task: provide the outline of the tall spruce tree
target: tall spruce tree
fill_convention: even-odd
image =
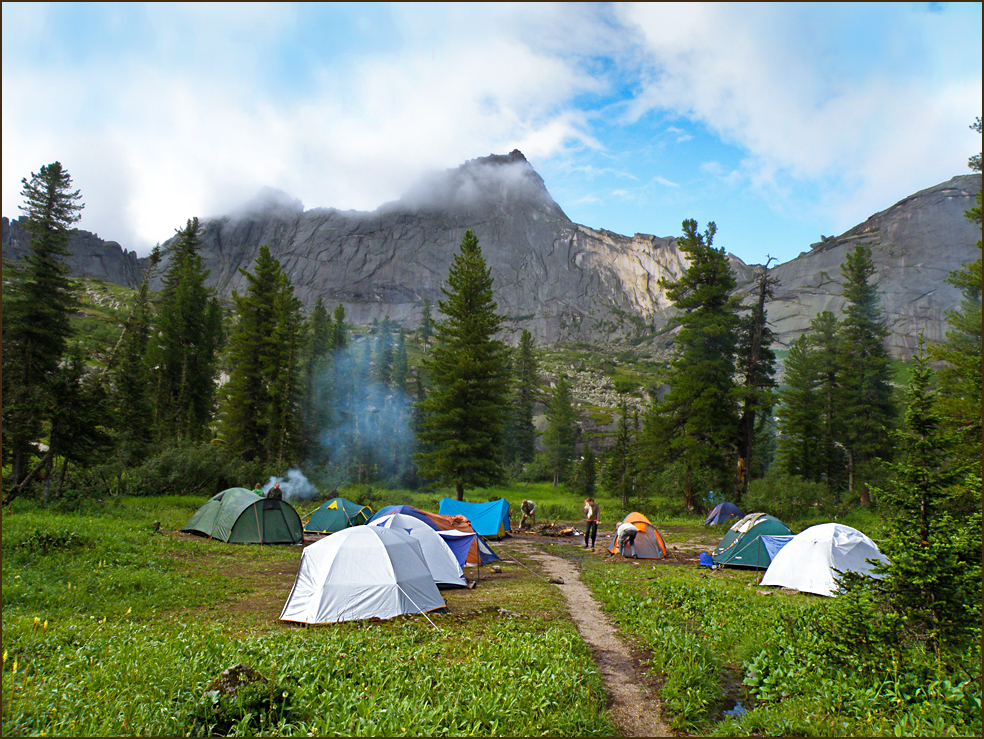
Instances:
[[[208,274],[200,253],[200,225],[197,217],[188,221],[185,228],[177,231],[177,238],[165,251],[169,263],[163,275],[163,288],[160,293],[152,341],[150,346],[151,366],[155,368],[155,421],[161,440],[175,439],[196,442],[208,439],[215,408],[215,380],[217,372],[217,354],[222,342],[221,308],[213,290],[206,285]]]
[[[237,322],[231,334],[229,352],[230,378],[224,389],[225,396],[223,430],[227,445],[231,452],[248,460],[267,461],[289,459],[298,451],[299,429],[297,396],[300,386],[299,372],[302,323],[300,316],[300,302],[293,296],[293,287],[266,245],[260,247],[253,273],[240,269],[249,284],[244,295],[233,291]]]
[[[78,302],[64,260],[67,255],[70,236],[83,208],[79,190],[72,190],[72,178],[58,161],[41,167],[40,172],[22,180],[23,211],[27,217],[26,229],[31,238],[28,252],[22,263],[12,270],[12,279],[4,288],[3,378],[3,429],[5,462],[9,451],[11,472],[6,482],[16,485],[24,481],[29,456],[34,443],[40,439],[51,406],[50,385],[66,352],[68,340],[72,334],[70,315]]]
[[[506,371],[507,350],[502,341],[494,338],[502,324],[493,295],[493,281],[476,237],[469,229],[465,235],[451,265],[446,287],[441,287],[446,299],[439,302],[439,310],[446,317],[436,325],[435,346],[425,363],[432,385],[431,392],[421,405],[424,412],[419,438],[426,450],[416,455],[423,475],[443,480],[455,487],[456,498],[463,501],[465,487],[489,485],[501,478],[502,470],[501,437],[505,419],[508,378]]]
[[[740,320],[737,352],[738,368],[742,382],[739,392],[741,407],[738,429],[738,472],[736,476],[735,499],[740,502],[753,473],[761,475],[762,471],[754,469],[754,448],[757,432],[770,417],[775,403],[775,354],[771,347],[774,337],[767,320],[766,302],[772,299],[778,280],[769,276],[768,265],[758,277],[756,301],[748,315]]]
[[[816,363],[816,357],[810,346],[808,336],[804,333],[792,343],[784,364],[785,384],[780,394],[779,429],[778,454],[783,471],[787,474],[815,481],[820,476],[819,449],[823,412],[819,392],[820,379]]]
[[[958,435],[958,452],[962,459],[980,463],[982,434],[982,259],[980,255],[975,261],[951,272],[946,281],[961,290],[962,298],[959,310],[948,311],[946,315],[949,328],[944,341],[930,347],[932,359],[944,363],[938,373],[939,387],[939,409],[946,427]],[[982,224],[982,192],[978,190],[974,205],[965,213],[965,217],[980,228]],[[969,159],[969,167],[977,173],[981,173],[981,155],[977,154]],[[971,127],[978,133],[982,131],[981,120],[979,116]],[[982,239],[977,240],[978,251],[982,250]]]
[[[636,436],[633,432],[633,424],[628,420],[629,412],[626,395],[619,393],[619,418],[613,443],[604,456],[601,478],[602,485],[609,494],[619,498],[623,508],[628,508],[630,499],[635,487],[635,473],[636,461],[635,446]]]
[[[553,486],[557,487],[560,481],[566,478],[569,467],[573,459],[580,428],[577,422],[577,414],[573,406],[570,383],[564,374],[559,374],[547,405],[547,413],[548,425],[543,436],[544,451],[548,466],[553,476]]]
[[[533,419],[538,387],[538,369],[536,357],[533,350],[533,338],[530,332],[524,329],[517,347],[512,354],[512,370],[513,382],[511,411],[506,438],[506,462],[518,461],[525,464],[533,460],[535,449],[535,428]]]
[[[687,510],[695,510],[699,505],[694,473],[700,468],[711,473],[717,490],[730,489],[734,484],[738,419],[735,356],[738,322],[738,303],[732,293],[737,285],[724,250],[712,247],[717,226],[710,222],[703,234],[698,233],[696,220],[685,220],[683,224],[683,236],[676,243],[691,263],[678,281],[660,281],[668,296],[682,313],[668,380],[670,390],[665,399],[655,410],[660,420],[659,429],[649,429],[647,454],[652,460],[654,448],[659,445],[659,454],[681,460],[684,466],[684,494]]]
[[[839,375],[838,410],[841,416],[842,441],[848,456],[849,490],[858,489],[862,506],[870,503],[867,483],[868,465],[891,454],[889,434],[895,414],[892,399],[890,357],[884,341],[888,333],[880,308],[877,289],[869,282],[875,271],[870,249],[859,244],[847,257],[842,267],[844,297],[848,300],[841,325],[841,347]]]

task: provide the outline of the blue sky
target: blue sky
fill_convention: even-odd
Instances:
[[[981,4],[492,4],[488,5],[248,4],[2,4],[2,192],[4,216],[19,216],[21,178],[58,159],[69,170],[86,203],[80,226],[144,254],[191,218],[229,213],[265,186],[283,190],[311,207],[369,210],[397,198],[428,171],[455,167],[469,159],[520,148],[543,178],[553,197],[575,222],[624,234],[678,235],[684,218],[717,222],[716,243],[749,263],[792,259],[822,235],[838,234],[908,195],[968,171],[966,158],[981,150],[981,138],[967,127],[981,112]]]

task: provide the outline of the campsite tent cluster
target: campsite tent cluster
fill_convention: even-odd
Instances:
[[[406,506],[390,506],[373,515],[370,509],[343,498],[332,499],[317,509],[303,527],[296,511],[286,501],[263,498],[244,488],[232,488],[213,497],[195,513],[182,530],[231,543],[303,543],[303,533],[331,534],[304,549],[295,581],[280,617],[284,621],[318,624],[370,618],[389,618],[406,613],[422,613],[446,607],[438,589],[466,587],[464,568],[488,563],[499,559],[482,537],[502,537],[509,528],[508,502],[501,500],[479,505],[443,499],[439,515]]]
[[[876,564],[888,562],[870,538],[853,528],[837,523],[826,523],[810,527],[796,535],[780,520],[759,511],[742,517],[732,525],[710,557],[701,554],[701,564],[709,566],[730,566],[765,569],[760,584],[784,587],[825,596],[836,596],[839,574],[849,572],[878,576],[873,570]],[[718,514],[716,508],[705,523],[713,523],[712,518]]]

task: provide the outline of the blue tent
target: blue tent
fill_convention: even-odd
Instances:
[[[461,515],[468,519],[476,533],[483,537],[494,538],[500,538],[506,535],[506,531],[510,530],[509,513],[509,503],[504,499],[499,499],[486,503],[474,503],[459,501],[446,497],[441,499],[439,510],[442,515]]]
[[[715,525],[729,523],[741,518],[743,514],[737,506],[729,502],[723,502],[714,507],[705,520],[704,525]]]

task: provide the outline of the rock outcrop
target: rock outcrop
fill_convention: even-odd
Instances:
[[[105,241],[94,234],[83,230],[75,230],[72,235],[69,246],[70,255],[67,260],[71,276],[101,279],[111,283],[136,288],[141,284],[145,261],[138,258],[135,252],[128,252],[116,241]],[[3,257],[12,261],[20,261],[29,248],[30,238],[24,226],[26,216],[22,216],[13,222],[6,217],[2,217],[2,239]]]
[[[916,349],[920,331],[928,341],[941,341],[947,331],[945,311],[959,307],[961,296],[958,290],[945,282],[949,273],[978,258],[980,254],[976,247],[981,231],[963,216],[981,186],[980,175],[963,175],[912,195],[837,237],[827,238],[810,246],[812,250],[770,271],[781,283],[768,307],[768,316],[784,343],[788,343],[808,329],[811,319],[824,309],[840,314],[845,303],[842,293],[841,263],[858,244],[870,247],[876,271],[871,281],[879,289],[881,306],[891,333],[888,341],[894,356],[908,356]]]
[[[452,170],[431,174],[399,200],[371,212],[307,209],[286,194],[269,190],[234,214],[202,223],[203,255],[212,283],[224,297],[247,286],[239,268],[251,269],[261,245],[266,244],[292,280],[297,295],[309,309],[320,296],[329,308],[342,304],[349,322],[363,324],[388,317],[410,328],[417,326],[425,299],[436,307],[451,263],[466,230],[474,230],[494,278],[499,312],[505,316],[508,335],[528,328],[540,344],[569,340],[599,342],[623,338],[669,340],[675,311],[659,283],[662,278],[677,279],[688,265],[674,238],[639,234],[629,237],[576,224],[567,217],[521,152],[474,159]],[[958,307],[961,295],[944,281],[949,272],[977,258],[978,230],[963,217],[981,186],[980,175],[964,175],[911,196],[838,237],[824,238],[798,257],[771,270],[781,283],[767,312],[783,344],[797,338],[821,309],[839,312],[843,306],[840,266],[857,243],[871,247],[893,354],[905,356],[915,347],[920,330],[931,341],[945,336],[945,311]],[[134,287],[140,283],[142,262],[116,244],[80,231],[73,239],[72,272]],[[3,221],[4,256],[16,258],[27,246],[20,223]],[[759,267],[730,256],[742,292],[750,291]]]

